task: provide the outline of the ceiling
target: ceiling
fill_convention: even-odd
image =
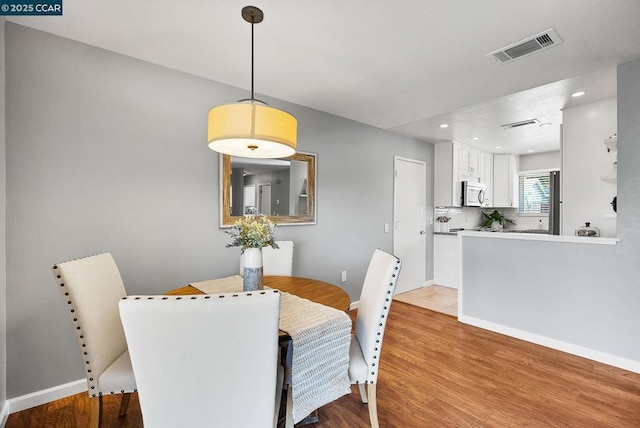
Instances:
[[[616,65],[640,57],[640,1],[634,0],[404,0],[399,2],[362,0],[339,1],[281,0],[272,3],[261,0],[250,3],[263,9],[266,19],[255,27],[255,88],[257,93],[324,111],[429,142],[455,139],[494,152],[528,153],[558,150],[562,108],[616,96]],[[239,15],[247,0],[192,0],[184,2],[163,0],[64,0],[62,17],[6,17],[10,21],[177,70],[250,90],[250,26]],[[485,54],[539,33],[553,27],[563,42],[558,46],[500,65]],[[506,131],[500,125],[534,118],[552,125],[545,127],[533,125]],[[575,90],[587,90],[587,95],[573,99],[568,95]]]

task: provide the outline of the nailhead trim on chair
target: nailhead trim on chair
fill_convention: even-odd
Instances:
[[[198,295],[190,296],[188,300],[207,300],[213,297],[217,296],[218,298],[252,296],[252,292],[246,292],[248,293],[234,294],[202,295]],[[183,297],[179,296],[126,296],[121,299],[126,300],[130,299],[139,300],[146,297],[146,300],[153,300],[157,298],[164,300],[175,300],[173,301],[183,300]],[[281,292],[275,289],[270,291],[274,293],[279,293]],[[259,294],[263,295],[267,292],[262,290]]]
[[[384,328],[386,321],[385,319],[389,312],[390,308],[390,304],[383,306],[383,310],[380,316],[379,329],[376,336],[381,336],[382,332],[380,328]],[[392,294],[392,287],[396,284],[397,280],[397,274],[392,272],[392,276],[388,286],[387,294],[389,295]],[[379,357],[381,350],[380,345],[373,349],[375,350],[374,359],[375,361]],[[370,372],[371,376],[375,376],[376,372],[375,367],[377,363],[373,362],[371,364],[372,371]],[[396,264],[399,265],[402,261],[392,254],[387,252],[389,254],[396,258]],[[373,383],[373,380],[367,380],[363,383]],[[395,266],[393,271],[398,271],[400,267]],[[390,300],[389,296],[384,300],[387,302],[391,301]],[[376,339],[376,343],[380,343],[380,339]]]
[[[84,334],[82,331],[81,327],[78,323],[78,318],[72,315],[72,321],[75,327],[76,333],[82,348],[86,348],[86,343],[84,343]],[[52,269],[54,272],[58,270],[58,265],[64,263],[65,263],[84,259],[107,253],[100,253],[94,255],[72,259],[53,265]],[[88,352],[84,351],[82,356],[86,357],[85,363],[87,366],[87,373],[92,373],[91,364],[91,359]],[[70,313],[75,315],[75,308],[72,301],[69,296],[71,295],[66,291],[62,294],[68,298],[67,303],[70,307]],[[96,378],[90,377],[88,379],[88,386],[90,390],[95,390],[97,386]],[[64,280],[61,274],[55,274],[57,283],[61,288],[65,287]],[[92,393],[89,395],[93,398],[103,395],[102,391],[97,393]],[[127,392],[137,392],[137,388],[132,391],[126,391]],[[112,390],[110,394],[116,394]],[[125,390],[121,392],[125,393]]]

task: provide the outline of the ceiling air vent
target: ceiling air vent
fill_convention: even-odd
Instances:
[[[499,64],[504,64],[531,54],[537,52],[562,44],[562,40],[554,29],[552,28],[545,31],[508,46],[486,54],[486,56],[491,57]]]
[[[531,119],[513,123],[501,125],[502,128],[506,130],[535,124],[539,124],[540,122],[539,120],[534,118],[535,119]]]

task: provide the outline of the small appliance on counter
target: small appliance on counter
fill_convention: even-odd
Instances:
[[[450,228],[449,222],[451,219],[451,217],[444,216],[441,216],[437,217],[436,222],[434,225],[434,232],[439,233],[448,233]]]
[[[467,181],[463,181],[462,184],[462,205],[467,206],[480,207],[484,205],[486,190],[486,185],[482,183],[476,183]]]
[[[576,229],[575,234],[576,236],[589,237],[598,237],[600,236],[600,232],[598,228],[596,227],[592,227],[590,226],[590,222],[586,222],[585,225]]]

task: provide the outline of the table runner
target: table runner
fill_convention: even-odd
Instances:
[[[351,320],[345,312],[301,298],[282,291],[279,328],[284,331],[292,338],[293,346],[291,369],[291,383],[293,403],[292,413],[295,424],[320,407],[350,392],[350,384],[348,373]],[[234,292],[242,292],[242,277],[239,275],[189,284],[207,294]]]

